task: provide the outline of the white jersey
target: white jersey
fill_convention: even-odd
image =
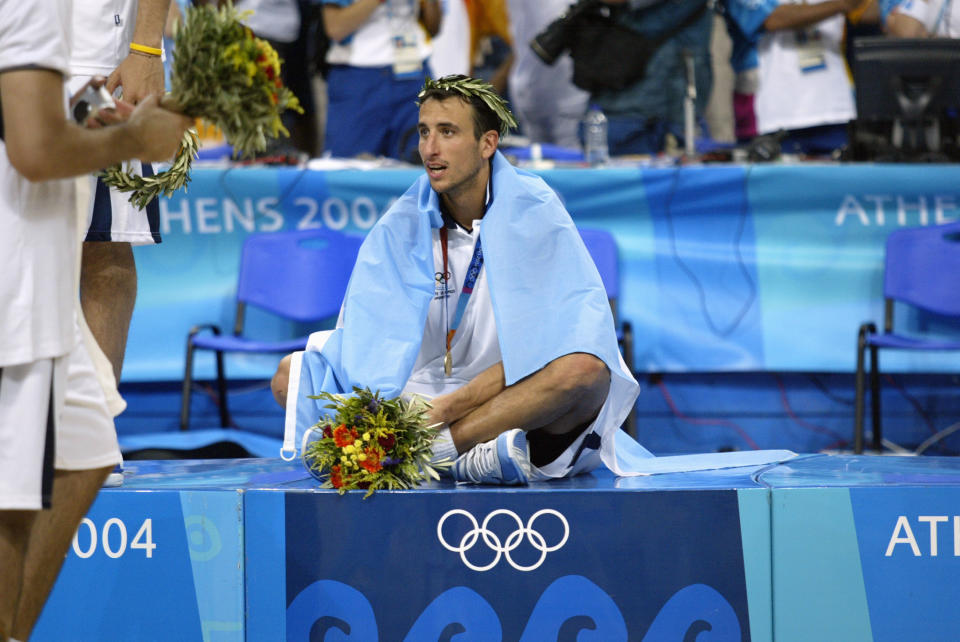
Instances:
[[[9,162],[4,144],[0,142],[0,307],[0,367],[65,355],[74,346],[73,309],[77,288],[78,222],[74,179],[30,183]],[[68,34],[71,4],[69,0],[0,0],[0,73],[24,67],[40,67],[67,74],[69,55]]]
[[[843,53],[844,15],[836,15],[804,29],[768,32],[761,36],[757,49],[759,78],[755,106],[758,132],[762,134],[784,129],[788,130],[823,125],[846,123],[856,117],[851,83]]]
[[[909,16],[921,22],[928,33],[932,36],[955,38],[960,37],[960,1],[948,0],[905,0],[897,5],[892,12]]]
[[[74,3],[71,28],[73,37],[70,66],[73,73],[87,75],[108,75],[125,59],[129,52],[129,44],[132,40],[137,14],[137,0],[78,0]]]
[[[481,269],[471,295],[451,344],[452,374],[445,377],[444,364],[448,326],[453,321],[467,272],[470,265],[482,221],[475,220],[470,233],[459,227],[448,228],[448,265],[449,277],[445,283],[440,277],[443,264],[439,230],[433,230],[434,265],[438,267],[435,282],[435,295],[430,305],[422,343],[410,377],[404,389],[404,393],[418,393],[431,397],[451,392],[461,387],[491,366],[502,361],[485,270]]]

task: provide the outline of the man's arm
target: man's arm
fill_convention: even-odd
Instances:
[[[442,19],[442,11],[439,0],[421,0],[421,13],[420,15],[421,21],[428,33],[431,37],[436,36],[440,31]]]
[[[923,23],[914,17],[894,11],[887,18],[885,26],[885,33],[891,37],[908,38],[925,38],[930,36]]]
[[[175,154],[184,131],[193,123],[189,118],[159,107],[159,96],[151,96],[134,110],[127,122],[95,130],[84,129],[67,120],[63,105],[63,80],[59,72],[39,69],[24,69],[0,74],[0,90],[7,153],[11,163],[27,180],[38,181],[68,177],[93,172],[118,162],[134,158],[151,161],[167,160]]]
[[[345,39],[359,29],[369,18],[376,8],[380,6],[382,0],[357,0],[356,2],[344,7],[324,3],[323,10],[323,17],[324,25],[327,35],[335,42],[339,42]]]
[[[453,392],[436,397],[431,403],[430,423],[442,423],[451,424],[469,414],[504,390],[505,386],[505,380],[502,362],[498,362],[481,373],[465,385]]]
[[[123,88],[123,99],[135,105],[151,94],[164,94],[164,70],[161,57],[146,53],[131,50],[126,57],[108,78],[106,88],[111,93],[119,86]],[[139,0],[133,39],[134,43],[158,49],[162,48],[163,30],[172,0]]]
[[[815,24],[839,14],[845,14],[857,8],[865,0],[828,0],[824,2],[813,4],[782,4],[776,7],[767,17],[762,24],[767,31],[803,28]]]

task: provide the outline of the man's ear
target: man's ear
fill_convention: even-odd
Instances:
[[[495,130],[489,130],[483,134],[480,140],[481,146],[481,154],[482,158],[487,159],[491,158],[496,150],[499,142],[499,132]]]

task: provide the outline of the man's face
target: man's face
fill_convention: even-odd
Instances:
[[[449,98],[444,100],[429,99],[421,105],[419,123],[419,151],[431,185],[438,193],[453,196],[467,192],[479,183],[481,170],[495,151],[499,133],[492,131],[484,133],[478,141],[475,136],[471,105],[457,98]],[[485,184],[478,188],[485,189]]]

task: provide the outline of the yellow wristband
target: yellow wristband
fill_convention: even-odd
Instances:
[[[131,42],[129,46],[130,50],[155,56],[162,56],[162,49],[160,48],[151,47]]]

